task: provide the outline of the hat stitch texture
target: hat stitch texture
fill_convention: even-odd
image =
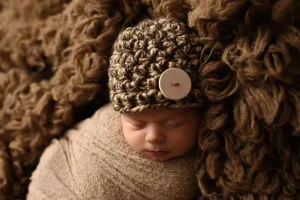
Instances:
[[[168,108],[189,108],[200,107],[203,97],[200,87],[200,82],[199,78],[200,70],[200,60],[199,56],[203,48],[199,43],[196,35],[188,31],[184,23],[173,20],[163,19],[158,20],[144,20],[136,26],[125,29],[118,37],[114,45],[113,52],[110,61],[109,78],[110,98],[113,104],[114,109],[123,113],[133,113],[143,111],[147,109]],[[192,83],[192,87],[190,93],[182,99],[174,101],[166,98],[161,92],[158,85],[159,79],[162,73],[169,68],[179,68],[184,70],[189,76]]]

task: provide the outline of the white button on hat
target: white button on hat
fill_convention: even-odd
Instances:
[[[189,93],[191,89],[191,80],[188,74],[183,70],[179,68],[170,68],[163,72],[159,80],[159,88],[163,95],[168,99],[175,100],[179,100],[187,96]]]

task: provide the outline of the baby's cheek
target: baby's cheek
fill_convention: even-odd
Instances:
[[[144,141],[143,137],[141,133],[136,131],[128,130],[125,129],[124,132],[124,136],[126,140],[130,147],[136,151],[141,151],[143,147]]]
[[[187,129],[185,129],[178,133],[176,138],[174,138],[172,146],[176,149],[177,148],[180,152],[184,153],[188,151],[194,147],[196,145],[197,141],[197,134],[193,130]]]

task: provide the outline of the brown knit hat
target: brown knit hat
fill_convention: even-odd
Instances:
[[[173,20],[161,19],[156,21],[152,20],[147,20],[143,21],[134,27],[129,27],[119,35],[115,43],[112,55],[110,60],[109,79],[110,96],[114,109],[123,113],[129,113],[140,112],[146,109],[167,108],[188,108],[199,107],[202,103],[202,93],[200,89],[199,75],[200,71],[200,56],[202,48],[197,41],[197,36],[189,32],[184,23]]]

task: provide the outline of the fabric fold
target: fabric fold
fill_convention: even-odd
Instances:
[[[44,199],[94,199],[107,200],[112,199],[116,200],[121,199],[149,199],[153,200],[174,199],[191,199],[196,196],[197,190],[196,172],[193,168],[195,153],[194,151],[180,157],[164,162],[157,162],[149,159],[132,150],[123,138],[119,113],[113,110],[112,105],[110,104],[104,106],[99,110],[90,118],[86,119],[70,130],[59,140],[55,139],[45,151],[41,158],[37,168],[32,175],[27,200]]]

